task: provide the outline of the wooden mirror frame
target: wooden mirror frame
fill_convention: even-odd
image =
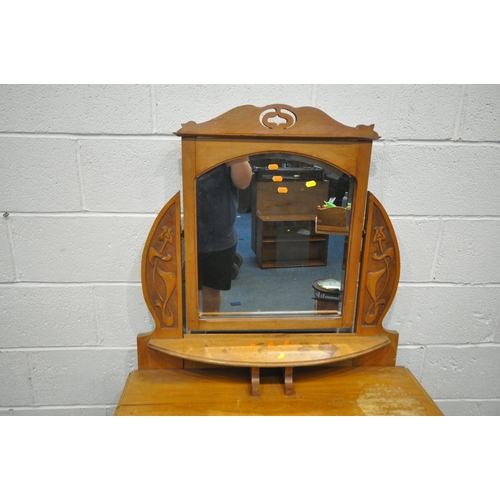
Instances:
[[[252,368],[252,378],[257,367],[282,366],[291,372],[292,366],[305,366],[349,360],[354,364],[395,364],[398,335],[382,328],[382,321],[395,295],[399,276],[399,252],[393,228],[383,206],[367,191],[372,145],[379,137],[372,126],[348,127],[336,121],[320,110],[310,107],[294,108],[287,105],[275,104],[259,108],[249,105],[237,107],[205,123],[188,122],[176,133],[182,140],[184,238],[181,246],[180,193],[170,200],[158,216],[151,230],[143,253],[142,278],[145,301],[155,320],[155,331],[138,337],[139,368],[187,368],[186,361],[191,360],[231,366],[247,366]],[[236,158],[270,152],[299,155],[332,165],[355,179],[355,185],[350,228],[342,315],[313,314],[297,317],[283,313],[263,317],[253,316],[251,312],[242,317],[200,317],[198,302],[196,208],[196,179],[211,168]],[[276,339],[292,339],[292,344],[307,343],[311,355],[305,360],[270,362],[268,354],[274,352],[272,346],[259,356],[250,352],[256,341],[263,342],[263,332],[274,332]],[[215,359],[213,352],[232,351],[231,355]],[[332,347],[331,356],[324,354],[325,344]],[[224,332],[211,335],[193,332]]]
[[[232,110],[208,122],[198,125],[191,122],[184,125],[176,134],[182,137],[184,230],[186,285],[186,311],[187,331],[239,331],[274,330],[278,327],[281,331],[325,330],[339,329],[343,331],[353,331],[356,297],[366,199],[372,140],[378,138],[372,127],[345,127],[315,108],[294,108],[280,104],[263,107],[244,106]],[[354,178],[356,182],[353,202],[352,219],[347,258],[342,316],[311,314],[302,318],[281,313],[273,316],[258,317],[248,313],[243,318],[225,317],[200,317],[198,311],[196,227],[196,178],[216,166],[238,157],[269,152],[300,155],[330,164]],[[278,115],[282,121],[277,125],[267,120]]]

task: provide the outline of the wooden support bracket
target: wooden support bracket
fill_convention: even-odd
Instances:
[[[292,366],[289,366],[285,367],[285,395],[289,396],[293,396],[295,395],[295,391],[293,385],[293,368]]]
[[[251,392],[252,396],[260,396],[260,368],[258,367],[252,367],[251,370]]]
[[[284,376],[285,396],[293,396],[296,394],[293,385],[293,366],[289,366],[285,368],[284,372]],[[251,367],[251,396],[261,396],[260,387],[260,367]]]

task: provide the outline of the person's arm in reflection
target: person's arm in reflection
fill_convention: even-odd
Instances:
[[[236,251],[236,231],[234,226],[236,217],[236,204],[232,191],[232,185],[239,189],[244,189],[249,186],[252,178],[252,170],[247,157],[243,157],[226,163],[230,171],[230,179],[227,183],[223,180],[214,188],[217,193],[217,201],[209,211],[207,206],[204,211],[198,213],[199,225],[202,219],[209,218],[211,229],[210,233],[212,236],[220,232],[215,227],[222,229],[221,234],[231,234],[231,239],[219,238],[213,242],[209,252],[200,251],[198,257],[198,266],[201,289],[201,303],[203,312],[219,312],[221,305],[221,290],[229,290],[231,286],[231,277]],[[200,245],[200,228],[198,233]]]
[[[231,168],[231,178],[234,185],[239,189],[246,189],[250,184],[252,176],[252,170],[247,156],[227,163]]]

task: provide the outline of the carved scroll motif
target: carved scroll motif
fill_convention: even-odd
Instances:
[[[157,240],[162,244],[159,250],[153,246],[150,247],[148,253],[148,263],[153,269],[153,283],[156,296],[152,302],[154,307],[159,309],[161,321],[165,327],[171,327],[175,321],[175,314],[169,306],[169,300],[176,286],[177,280],[176,273],[162,269],[161,263],[172,261],[172,254],[167,252],[167,245],[174,245],[173,231],[171,227],[163,226],[162,231]]]
[[[368,272],[366,280],[366,289],[373,302],[364,318],[365,323],[372,324],[377,318],[379,314],[379,308],[386,304],[385,295],[386,288],[389,282],[390,272],[390,263],[394,260],[395,254],[394,247],[390,247],[384,250],[384,243],[387,239],[384,231],[384,227],[377,225],[374,229],[374,234],[372,242],[378,245],[379,253],[376,252],[372,254],[372,259],[377,262],[383,262],[384,267],[377,270]]]

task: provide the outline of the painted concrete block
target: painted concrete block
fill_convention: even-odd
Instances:
[[[396,85],[394,89],[394,100],[390,135],[390,139],[426,139],[435,140],[452,139],[455,125],[460,108],[461,85]]]
[[[427,144],[389,144],[383,182],[385,207],[391,215],[500,215],[500,203],[498,203],[498,194],[500,186],[500,147],[491,145],[461,145]]]
[[[500,219],[492,220],[449,220],[443,221],[443,232],[442,241],[440,246],[433,278],[437,281],[443,281],[465,283],[500,283],[500,267],[498,263],[498,248],[500,248]]]
[[[0,105],[3,111],[0,115],[0,132],[70,133],[85,134],[152,134],[152,120],[150,90],[149,85],[2,85],[0,89]]]
[[[440,221],[436,220],[417,220],[409,218],[395,218],[391,219],[396,235],[400,252],[401,267],[400,278],[400,282],[422,282],[429,281],[431,274],[438,238],[440,225]]]
[[[446,399],[468,398],[483,399],[500,398],[500,386],[498,382],[500,375],[500,365],[498,361],[500,354],[500,345],[486,345],[484,346],[471,346],[458,348],[454,346],[430,347],[426,348],[425,362],[423,366],[421,382],[433,398]]]
[[[0,350],[0,376],[2,381],[0,384],[0,407],[21,406],[29,406],[34,404],[34,398],[30,369],[28,356],[30,355],[25,351],[19,352]]]
[[[420,380],[425,352],[425,347],[416,347],[402,346],[398,348],[396,363],[396,366],[403,366],[410,370],[417,380]]]
[[[53,406],[58,405],[101,405],[116,404],[123,389],[128,374],[136,368],[136,354],[135,349],[95,349],[51,350],[31,352],[32,362],[32,380],[35,397],[35,405]]]
[[[275,85],[271,84],[259,85],[232,85],[155,85],[155,90],[158,133],[167,134],[172,134],[180,129],[182,124],[192,121],[200,123],[210,120],[238,106],[250,104],[259,107],[274,104],[287,104],[294,107],[312,106],[313,85]]]
[[[82,346],[97,345],[98,341],[93,289],[89,286],[26,286],[19,284],[0,287],[0,345],[4,347],[19,348],[31,347]]]
[[[500,400],[437,400],[436,403],[444,414],[446,416],[500,416]]]
[[[154,321],[145,303],[142,292],[141,284],[117,284],[113,285],[95,285],[97,323],[99,331],[99,345],[103,346],[136,347],[137,335],[151,332],[155,327]]]
[[[368,190],[374,194],[382,204],[383,192],[382,180],[384,171],[385,151],[385,144],[382,142],[374,142],[372,146],[372,152],[370,164],[370,170],[368,186]]]
[[[494,141],[498,142],[500,139],[500,85],[496,84],[494,85],[467,85],[466,87],[461,138],[467,141]]]
[[[347,126],[368,125],[374,124],[376,132],[384,139],[388,139],[389,127],[389,113],[392,89],[391,85],[318,85],[316,106],[325,112],[334,119]]]
[[[181,190],[182,168],[180,139],[167,140],[157,139],[146,140],[134,139],[85,139],[78,142],[81,149],[82,169],[86,207],[89,211],[135,212],[143,212],[158,213],[169,199]]]
[[[24,217],[12,217],[13,237],[21,281],[62,282],[100,282],[104,281],[123,282],[140,282],[140,264],[144,245],[155,216],[100,216],[82,215],[84,216]]]
[[[399,331],[399,345],[418,344],[422,345],[443,344],[456,345],[500,342],[500,287],[442,286],[420,286],[416,287],[406,284],[399,287],[395,300],[386,316],[384,323],[388,329]]]
[[[48,212],[61,211],[80,211],[82,207],[80,189],[77,170],[77,163],[75,142],[66,138],[61,139],[24,137],[0,137],[0,170],[2,174],[2,180],[0,184],[0,211],[14,211],[29,212],[44,211]]]
[[[0,282],[10,282],[14,281],[15,277],[15,273],[8,234],[7,221],[5,217],[1,217],[0,220]]]

